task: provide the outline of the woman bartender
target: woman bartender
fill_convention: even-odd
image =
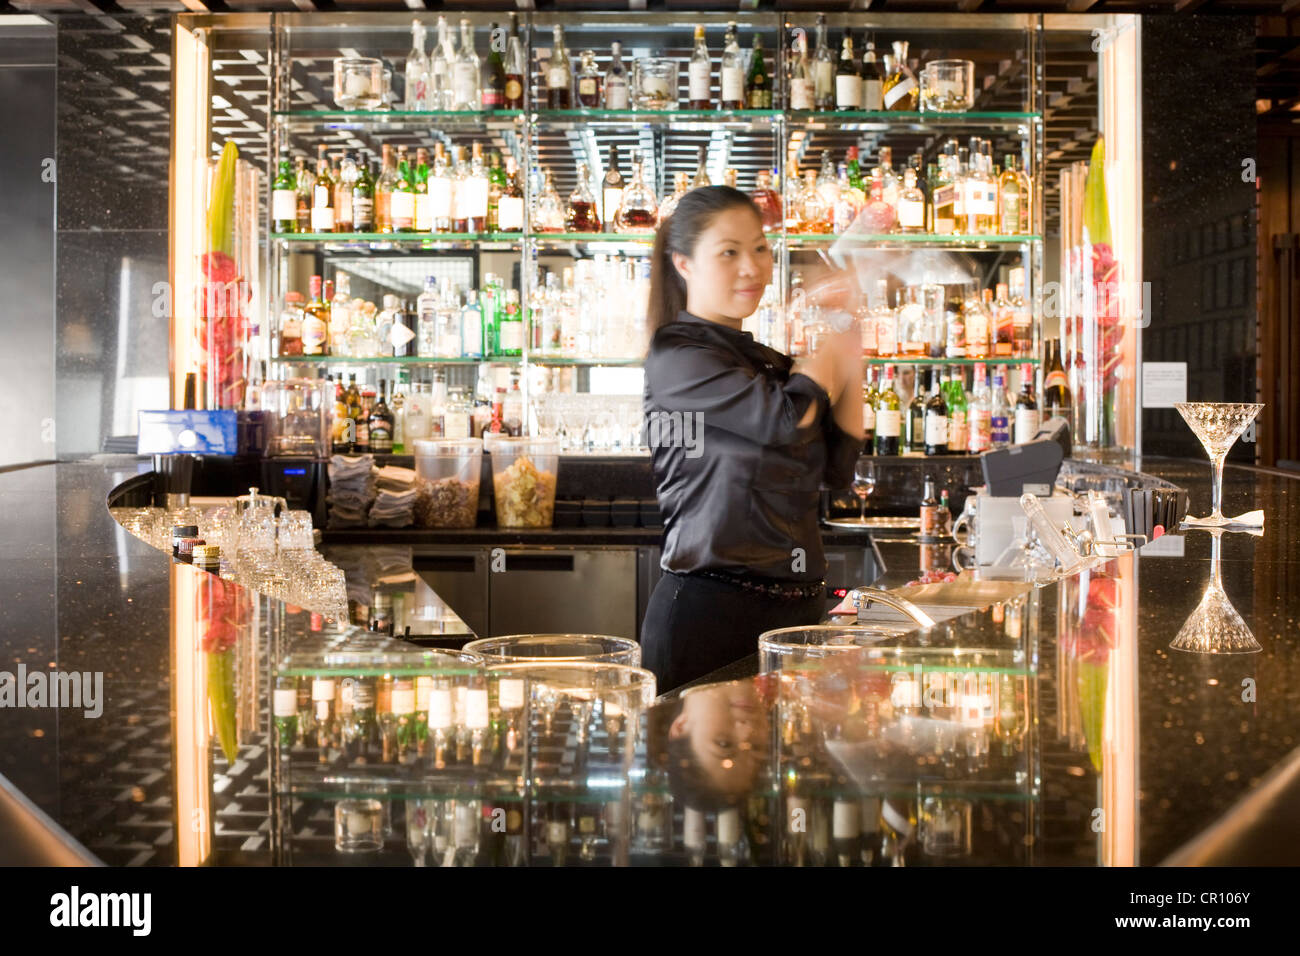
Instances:
[[[688,191],[656,235],[651,274],[649,313],[651,340],[645,366],[644,409],[659,503],[665,526],[660,580],[651,597],[642,629],[643,660],[664,692],[757,651],[757,636],[768,629],[818,623],[825,610],[825,558],[818,527],[819,487],[847,487],[862,445],[862,373],[857,332],[839,332],[816,354],[796,361],[757,342],[740,326],[757,308],[772,275],[772,253],[764,237],[760,212],[748,195],[728,187],[712,186]]]

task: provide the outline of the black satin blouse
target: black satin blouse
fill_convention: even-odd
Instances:
[[[790,374],[793,359],[755,341],[752,335],[682,312],[677,321],[656,331],[645,362],[644,416],[660,506],[665,523],[661,569],[680,573],[703,570],[797,582],[816,582],[825,576],[826,562],[818,522],[819,489],[848,486],[863,442],[837,427],[826,390],[804,374]],[[811,403],[819,408],[810,426],[798,427]]]

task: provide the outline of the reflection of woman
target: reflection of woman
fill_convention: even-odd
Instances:
[[[767,629],[817,623],[825,610],[825,558],[818,528],[819,488],[847,486],[861,446],[862,425],[860,345],[853,330],[830,338],[817,354],[796,361],[758,343],[740,326],[757,308],[772,275],[772,259],[756,205],[745,194],[727,187],[707,187],[689,191],[657,233],[652,262],[649,315],[652,337],[646,361],[644,408],[660,507],[665,523],[661,578],[650,600],[642,630],[643,660],[665,691],[755,652],[758,635]]]
[[[736,805],[756,786],[756,780],[768,757],[769,729],[767,711],[757,692],[753,681],[734,681],[689,689],[681,696],[680,707],[667,728],[665,752],[670,789],[675,797],[691,808],[704,811]]]

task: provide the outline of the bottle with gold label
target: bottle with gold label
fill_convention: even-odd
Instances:
[[[918,88],[916,79],[907,65],[908,42],[904,41],[897,41],[892,44],[893,54],[885,57],[886,78],[882,84],[882,106],[887,111],[913,111],[917,109]]]

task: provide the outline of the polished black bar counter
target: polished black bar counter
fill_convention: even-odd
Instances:
[[[1062,716],[1071,689],[1062,684],[1063,653],[1056,641],[1061,585],[1040,588],[1034,728],[1041,785],[1026,806],[1028,856],[1023,847],[1007,847],[1005,863],[1058,864],[1220,862],[1204,834],[1215,826],[1252,829],[1251,853],[1233,863],[1295,863],[1300,856],[1295,844],[1266,838],[1300,809],[1282,782],[1293,777],[1300,731],[1300,551],[1293,542],[1300,529],[1300,483],[1283,473],[1229,466],[1225,479],[1225,513],[1263,509],[1268,517],[1262,537],[1233,533],[1222,537],[1220,565],[1224,592],[1264,649],[1252,655],[1200,655],[1171,650],[1169,644],[1196,608],[1211,574],[1211,535],[1196,530],[1169,536],[1155,550],[1110,561],[1122,618],[1134,624],[1102,653],[1110,658],[1132,712],[1109,715],[1107,740],[1086,745]],[[102,692],[80,707],[18,706],[0,695],[0,774],[96,857],[112,865],[172,865],[185,860],[175,818],[191,760],[176,750],[173,690],[173,593],[178,576],[201,575],[125,532],[106,509],[109,492],[150,465],[131,458],[28,467],[0,474],[0,514],[4,591],[0,607],[0,673],[71,672],[102,675]],[[214,757],[212,863],[269,863],[267,749],[264,744],[243,746],[233,765]],[[1189,488],[1193,515],[1208,512],[1210,475],[1205,462],[1144,459],[1141,470]],[[915,576],[917,544],[881,535],[874,545],[886,568],[879,584],[897,586]],[[1004,626],[984,611],[955,620],[943,638],[958,644],[995,645]],[[1109,841],[1090,826],[1096,807],[1115,813]],[[712,677],[737,678],[756,673],[756,659],[748,659]],[[1105,794],[1094,768],[1105,764]],[[1250,798],[1262,784],[1272,799]]]

